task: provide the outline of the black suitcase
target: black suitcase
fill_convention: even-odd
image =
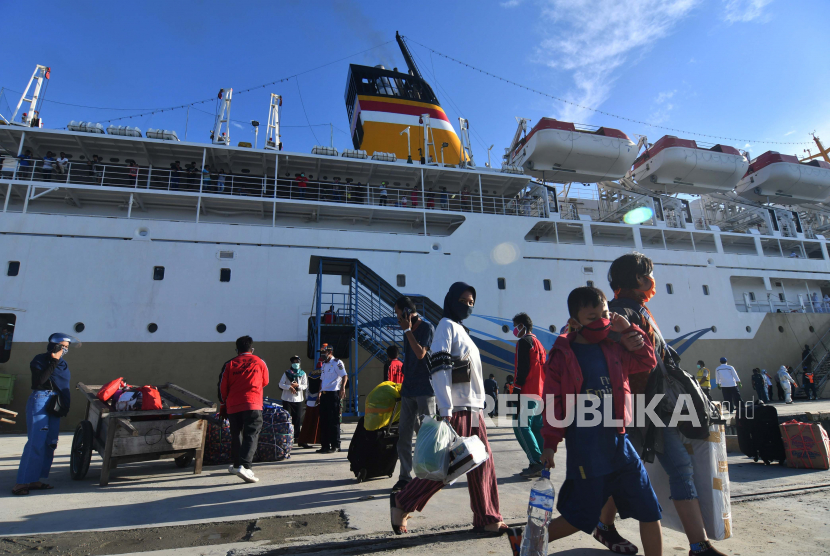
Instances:
[[[368,479],[380,477],[392,478],[398,461],[397,446],[399,436],[398,423],[391,423],[385,427],[376,431],[367,431],[364,426],[364,418],[361,416],[349,446],[348,457],[350,464],[350,470],[354,473],[358,483],[362,482]]]
[[[786,453],[780,429],[777,409],[771,405],[759,404],[755,406],[755,413],[752,425],[752,430],[753,440],[758,451],[758,456],[767,465],[774,461],[778,461],[782,465],[785,463]]]
[[[752,431],[752,423],[753,419],[748,418],[746,405],[751,405],[751,401],[744,404],[739,404],[736,416],[736,426],[739,448],[742,453],[758,462],[758,451],[753,440]],[[748,412],[754,412],[754,408],[750,407]]]

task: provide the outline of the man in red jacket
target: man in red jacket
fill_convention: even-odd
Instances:
[[[591,534],[597,526],[602,509],[608,498],[613,496],[622,518],[631,517],[639,521],[645,556],[662,554],[661,509],[644,467],[626,434],[624,424],[631,423],[629,374],[648,372],[656,365],[653,346],[648,336],[621,315],[609,312],[605,296],[601,290],[590,287],[579,287],[568,296],[569,323],[573,332],[558,337],[547,359],[544,388],[547,418],[543,427],[544,447],[541,461],[548,467],[553,467],[557,446],[564,439],[566,443],[566,479],[559,492],[557,507],[561,515],[552,521],[549,527],[549,540],[553,541],[581,530]],[[636,553],[638,549],[629,543],[624,553]]]
[[[541,434],[543,422],[542,399],[544,376],[543,368],[546,360],[546,349],[532,332],[533,328],[531,317],[523,312],[513,317],[513,333],[518,339],[514,360],[515,380],[513,394],[519,394],[517,425],[514,429],[514,433],[519,443],[529,460],[529,466],[520,473],[522,477],[531,478],[540,476],[544,467],[541,462],[541,456],[543,441]]]
[[[253,340],[249,335],[236,339],[237,356],[224,364],[220,377],[219,394],[222,411],[228,416],[231,432],[231,449],[232,463],[229,467],[229,472],[238,476],[246,482],[253,483],[258,481],[251,468],[253,457],[257,447],[258,438],[263,422],[262,412],[263,406],[263,388],[269,384],[268,368],[263,360],[253,354]]]

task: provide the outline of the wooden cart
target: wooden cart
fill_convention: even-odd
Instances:
[[[195,459],[194,474],[201,474],[207,424],[206,418],[216,412],[214,403],[172,383],[156,386],[162,398],[170,405],[169,409],[138,411],[115,411],[96,397],[101,386],[88,386],[79,382],[76,387],[88,398],[86,418],[78,424],[73,438],[70,459],[70,474],[73,480],[81,480],[87,475],[93,449],[103,457],[100,486],[108,484],[110,473],[118,464],[165,459],[173,459],[178,467],[185,468]],[[193,401],[186,401],[171,392],[189,397]]]

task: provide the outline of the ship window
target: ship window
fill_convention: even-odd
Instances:
[[[756,301],[756,297],[754,293],[755,292],[748,292],[749,298],[752,301]]]
[[[666,284],[666,289],[668,294],[673,294],[673,285],[669,283]]]
[[[19,272],[20,266],[20,261],[9,261],[8,265],[7,276],[17,276]]]
[[[153,280],[155,280],[159,281],[164,279],[164,277],[165,267],[161,266],[155,266],[154,269],[153,276]]]
[[[227,268],[223,268],[221,269],[220,270],[220,282],[230,282],[231,276],[231,269]]]
[[[543,282],[543,286],[545,291],[551,291],[551,280],[549,279],[544,279]]]
[[[709,289],[708,285],[704,285],[702,286],[703,294],[707,296],[710,294]]]
[[[406,287],[406,276],[403,274],[398,274],[396,278],[397,287]]]
[[[5,363],[9,360],[13,342],[14,327],[16,320],[16,315],[9,313],[7,314],[0,314],[0,363]]]
[[[675,327],[674,325],[674,331],[677,333],[679,333],[681,329],[680,328],[680,327],[676,325]]]
[[[224,333],[226,330],[227,329],[225,324],[223,323],[219,323],[216,327],[217,332],[220,333]]]
[[[505,278],[501,277],[500,276],[497,280],[498,289],[503,290],[507,289],[506,288],[506,282]]]
[[[784,302],[785,301],[785,297],[784,293],[779,293],[778,296],[780,301]]]
[[[148,332],[153,333],[155,333],[158,329],[158,325],[155,323],[149,323],[147,327]]]
[[[594,287],[594,282],[590,280],[587,281],[587,286],[590,287]]]
[[[351,282],[351,277],[348,275],[341,275],[341,285],[345,286],[349,286]]]

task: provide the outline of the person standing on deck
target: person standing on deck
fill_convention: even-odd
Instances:
[[[285,372],[279,383],[279,387],[283,390],[281,398],[283,402],[283,406],[288,412],[292,420],[294,431],[294,441],[298,441],[303,420],[305,407],[303,402],[304,394],[308,387],[308,378],[305,372],[301,368],[301,359],[298,355],[294,355],[290,359],[291,368]]]
[[[340,452],[340,417],[341,401],[345,396],[345,389],[348,379],[343,362],[333,356],[333,346],[324,344],[320,351],[326,356],[322,368],[321,378],[322,382],[319,400],[322,440],[321,441],[322,447],[316,452],[326,454]]]
[[[434,337],[434,327],[420,317],[414,304],[409,297],[403,296],[397,300],[394,307],[399,327],[403,330],[404,344],[403,381],[401,391],[401,406],[397,450],[400,463],[399,479],[393,487],[393,492],[397,492],[406,486],[412,479],[412,447],[413,437],[418,433],[424,416],[436,414],[435,398],[427,364],[427,355]]]
[[[259,434],[263,423],[262,411],[263,407],[264,388],[269,382],[268,368],[263,360],[254,355],[253,340],[249,335],[236,339],[237,356],[225,363],[220,376],[219,384],[220,412],[227,415],[231,432],[231,449],[232,463],[228,469],[229,473],[237,475],[246,482],[253,483],[259,481],[252,471],[253,457],[257,447]]]
[[[742,388],[742,384],[736,370],[732,366],[728,365],[726,357],[720,357],[720,364],[716,369],[716,380],[718,388],[722,389],[724,401],[730,403],[730,413],[734,411],[742,401],[740,393],[740,388]]]

